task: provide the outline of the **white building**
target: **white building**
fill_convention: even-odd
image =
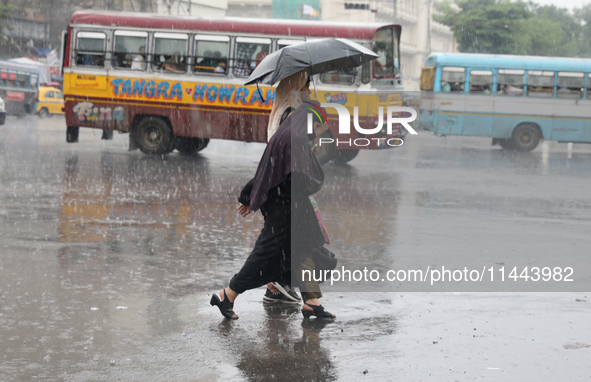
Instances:
[[[153,0],[157,14],[165,15],[184,16],[191,16],[213,18],[225,18],[228,7],[228,0]]]
[[[227,0],[228,6],[226,14],[227,17],[236,17],[259,18],[273,18],[273,13],[272,9],[273,1],[271,0]]]

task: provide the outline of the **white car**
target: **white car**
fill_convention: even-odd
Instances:
[[[6,112],[5,109],[5,105],[4,101],[0,96],[0,125],[4,125],[5,121]]]

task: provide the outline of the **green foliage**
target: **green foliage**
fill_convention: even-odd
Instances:
[[[0,44],[3,44],[5,39],[4,32],[5,29],[10,30],[14,29],[10,23],[12,17],[12,12],[13,10],[11,5],[4,5],[0,2]]]
[[[516,54],[523,55],[591,57],[591,5],[587,5],[571,14],[567,9],[554,6],[540,6],[532,2],[501,0],[458,0],[454,3],[461,9],[456,8],[449,0],[445,0],[435,4],[439,14],[434,16],[435,20],[449,26],[453,31],[455,27],[459,51],[464,52],[496,54]],[[585,26],[581,25],[581,21],[587,22]]]

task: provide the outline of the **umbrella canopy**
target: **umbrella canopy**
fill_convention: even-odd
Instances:
[[[256,68],[247,80],[246,84],[258,83],[272,85],[289,76],[300,71],[305,70],[311,75],[344,68],[356,67],[380,56],[359,44],[346,39],[338,38],[328,38],[310,41],[285,47],[264,58]]]

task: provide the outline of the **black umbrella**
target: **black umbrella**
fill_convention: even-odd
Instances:
[[[380,56],[361,45],[346,39],[338,38],[327,38],[309,41],[285,47],[269,55],[262,60],[247,80],[246,85],[256,83],[272,85],[289,76],[303,70],[312,75],[342,68],[356,67]]]

